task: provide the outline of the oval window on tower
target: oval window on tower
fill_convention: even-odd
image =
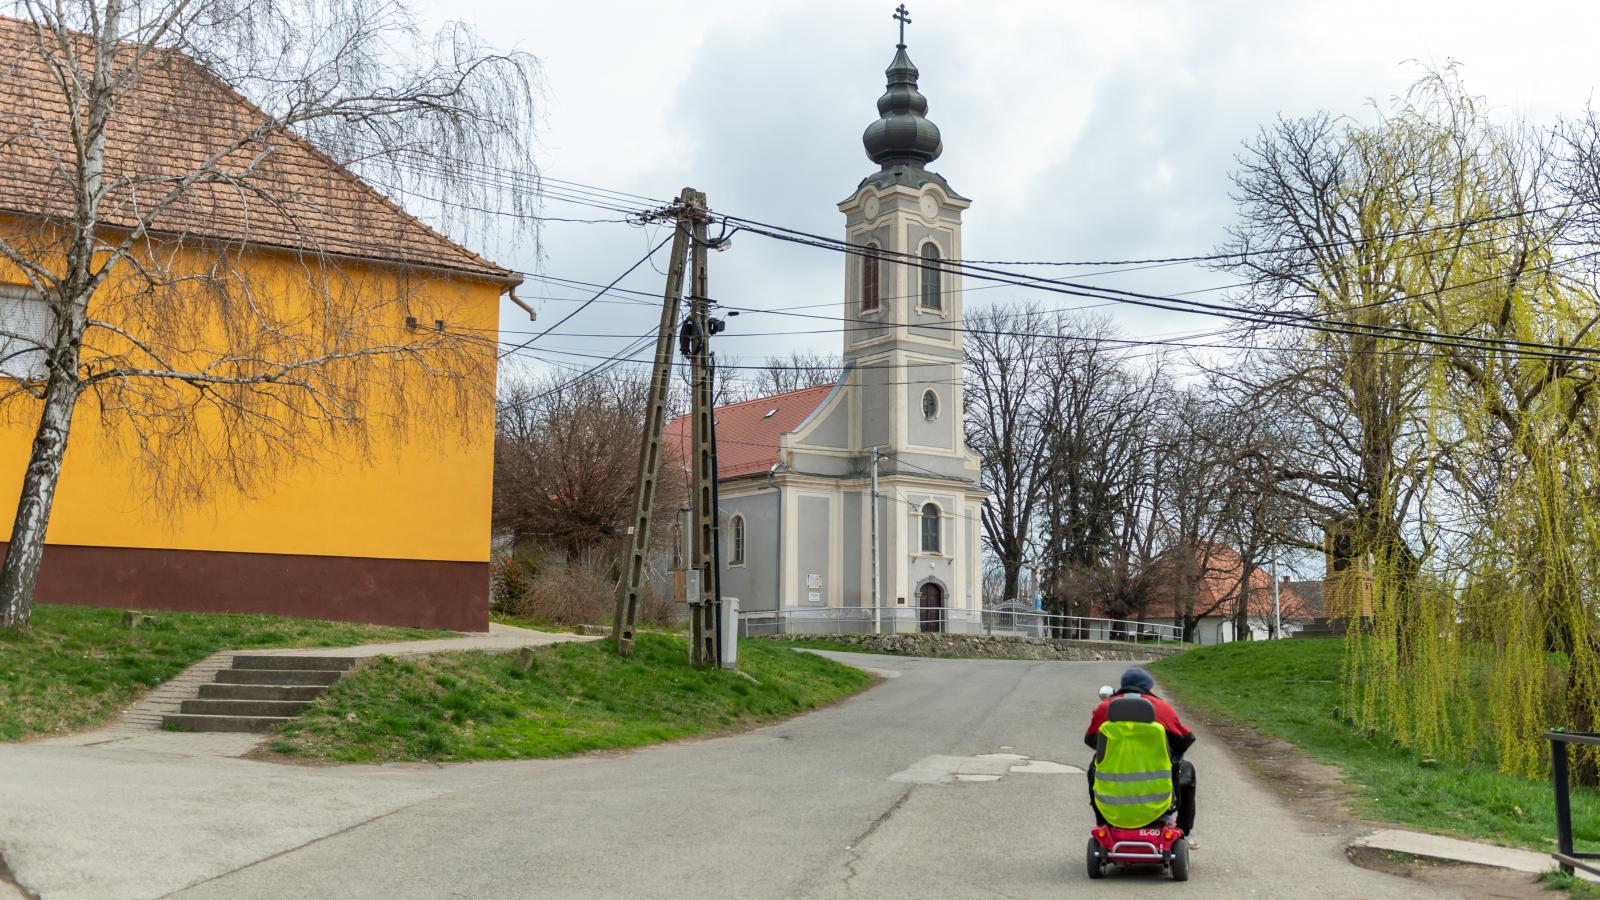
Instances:
[[[924,394],[922,398],[922,412],[926,420],[932,421],[937,418],[939,410],[939,400],[935,391],[929,388]]]

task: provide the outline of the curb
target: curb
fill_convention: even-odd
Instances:
[[[1361,847],[1405,854],[1437,860],[1511,870],[1537,876],[1555,868],[1554,860],[1548,855],[1532,851],[1398,829],[1385,829],[1371,833],[1347,845],[1347,849]],[[1586,881],[1600,882],[1600,878],[1580,870],[1579,877]]]

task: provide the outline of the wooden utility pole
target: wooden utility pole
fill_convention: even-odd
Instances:
[[[613,638],[620,655],[631,655],[634,646],[639,602],[650,549],[651,514],[654,507],[661,456],[661,443],[672,376],[673,338],[681,305],[686,260],[691,234],[698,230],[698,236],[703,239],[705,211],[705,195],[686,186],[681,193],[677,204],[666,211],[667,216],[676,219],[676,228],[664,293],[636,484],[634,514],[629,528],[630,548],[624,582],[618,592]],[[701,270],[703,274],[703,246],[696,244]]]
[[[719,597],[717,478],[714,438],[714,390],[709,343],[713,325],[708,313],[707,247],[705,222],[703,216],[692,223],[693,243],[691,253],[692,277],[689,320],[686,324],[684,348],[691,361],[692,385],[691,437],[693,446],[692,534],[690,568],[699,573],[697,596],[689,596],[691,620],[691,658],[694,665],[713,666],[720,664],[717,625]]]

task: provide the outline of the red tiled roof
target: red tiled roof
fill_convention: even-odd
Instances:
[[[338,254],[508,278],[512,273],[440,235],[322,153],[301,137],[280,127],[224,157],[218,169],[226,176],[197,182],[154,222],[157,232],[245,242],[297,251]],[[203,161],[268,120],[263,112],[194,60],[173,52],[126,88],[108,123],[105,176],[124,185],[113,190],[99,213],[106,225],[128,227],[170,188],[170,180],[201,168]],[[0,209],[31,216],[70,217],[73,209],[73,182],[61,163],[75,158],[66,98],[41,52],[33,24],[0,15]]]
[[[767,472],[779,459],[780,435],[794,430],[814,412],[834,389],[832,384],[769,396],[716,408],[718,478],[722,480],[740,476]],[[666,428],[664,440],[688,457],[687,451],[691,440],[690,417],[686,415],[674,419]]]
[[[1194,610],[1203,611],[1216,607],[1206,614],[1213,617],[1231,617],[1243,565],[1243,558],[1234,549],[1213,545],[1203,557],[1199,549],[1191,550],[1199,581],[1195,588]],[[1144,573],[1150,584],[1149,603],[1144,611],[1150,621],[1175,620],[1179,578],[1185,577],[1179,567],[1181,551],[1170,551],[1151,563]],[[1269,618],[1272,613],[1273,574],[1259,566],[1250,573],[1248,592],[1250,615],[1259,618]],[[1279,604],[1281,618],[1286,621],[1310,620],[1303,599],[1290,587],[1279,584]]]

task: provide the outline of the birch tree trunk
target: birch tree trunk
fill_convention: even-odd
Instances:
[[[45,540],[75,408],[83,388],[79,376],[81,346],[88,323],[88,300],[108,272],[94,272],[96,231],[105,190],[106,130],[111,112],[113,64],[118,45],[122,0],[109,0],[95,41],[93,77],[86,93],[81,148],[75,161],[74,216],[71,242],[64,257],[65,276],[50,305],[55,321],[54,341],[46,355],[48,375],[41,414],[26,470],[4,562],[0,567],[0,628],[29,629],[35,588],[45,546]]]
[[[0,568],[0,627],[26,630],[30,624],[34,590],[44,550],[46,532],[66,446],[72,417],[80,392],[75,380],[55,366],[48,384],[44,406],[28,463],[4,564]]]

